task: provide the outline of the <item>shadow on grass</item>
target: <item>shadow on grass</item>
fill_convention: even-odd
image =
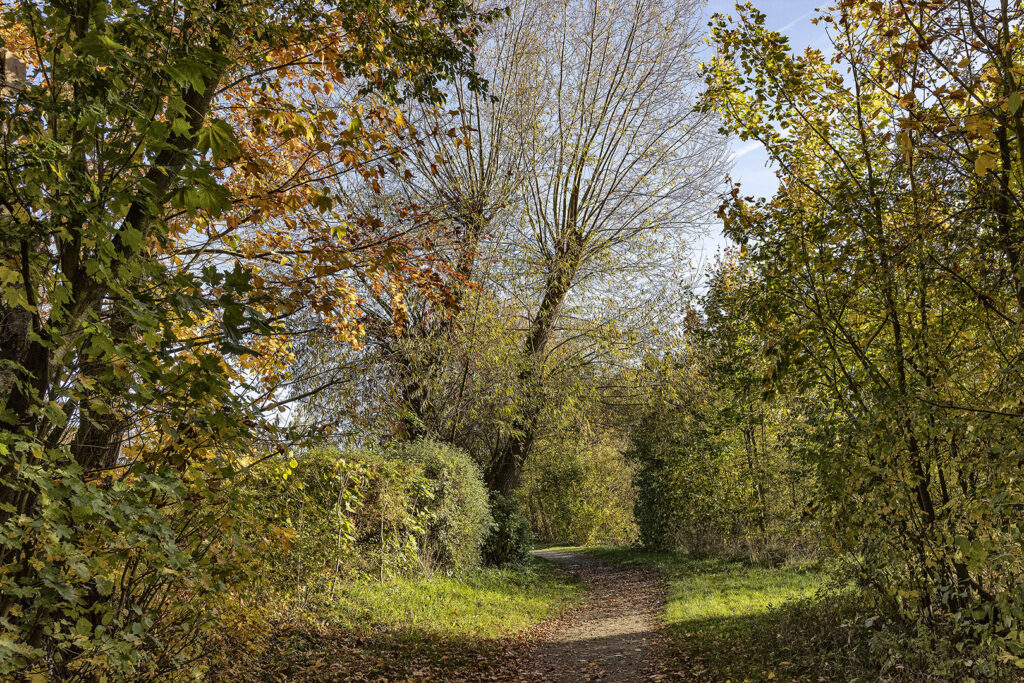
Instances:
[[[639,671],[605,672],[604,666],[626,647],[636,647],[636,639],[657,639],[664,642],[672,679],[691,681],[877,681],[877,672],[864,665],[842,635],[842,628],[824,612],[825,605],[801,602],[753,615],[691,619],[663,627],[657,632],[631,633],[627,644],[620,635],[581,639],[570,642],[540,642],[533,651],[517,637],[485,638],[459,636],[412,628],[384,632],[368,628],[359,633],[292,628],[277,634],[258,671],[253,671],[245,680],[280,681],[388,681],[411,680],[464,681],[581,681],[585,680],[620,681],[646,680]],[[559,656],[543,656],[550,650]]]
[[[706,681],[861,681],[878,680],[879,673],[871,663],[864,640],[844,625],[841,616],[842,608],[822,596],[794,601],[751,614],[684,619],[663,627],[672,668],[685,680]]]
[[[623,648],[635,646],[637,640],[659,637],[654,631],[632,633],[626,638],[620,635],[580,639],[570,642],[540,642],[535,645],[514,638],[484,639],[445,636],[433,632],[410,630],[402,633],[370,635],[355,637],[351,634],[320,635],[293,632],[288,650],[273,653],[274,666],[266,666],[248,680],[273,681],[395,681],[418,680],[447,681],[571,681],[601,680],[607,683],[647,680],[642,665],[626,671],[614,665]],[[289,642],[283,638],[277,638],[278,649]]]
[[[364,632],[359,634],[334,630],[320,631],[296,629],[277,633],[272,647],[262,659],[260,670],[251,680],[276,681],[375,681],[414,680],[428,678],[435,680],[475,680],[504,674],[511,665],[509,654],[514,641],[510,638],[484,639],[461,636],[455,637],[428,630],[404,629],[393,632]]]
[[[580,583],[537,559],[527,566],[507,569],[479,569],[452,576],[444,575],[399,577],[382,583],[370,580],[349,581],[328,596],[325,592],[305,610],[293,610],[285,623],[277,623],[257,661],[248,666],[243,680],[281,681],[452,680],[509,679],[512,655],[521,648],[515,647],[533,625],[560,612],[583,592]],[[220,680],[239,680],[240,672],[231,671]]]
[[[777,566],[753,563],[743,558],[619,548],[572,549],[597,561],[648,568],[663,573],[668,583],[662,630],[672,671],[685,681],[857,681],[878,680],[878,671],[871,663],[863,630],[850,627],[856,610],[850,593],[826,588],[829,582],[828,572],[816,565]]]

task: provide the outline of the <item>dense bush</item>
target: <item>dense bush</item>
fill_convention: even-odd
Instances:
[[[623,459],[620,442],[609,437],[584,438],[574,434],[572,439],[557,441],[546,439],[539,444],[525,468],[521,494],[530,520],[532,534],[541,541],[574,545],[628,545],[636,540],[637,532],[634,520],[634,494],[632,482],[632,468]]]
[[[277,577],[272,583],[296,585],[298,595],[328,587],[355,573],[383,576],[390,574],[436,568],[459,569],[479,564],[481,544],[491,525],[485,491],[478,468],[463,452],[430,441],[400,446],[394,453],[380,453],[364,450],[313,449],[287,460],[276,459],[260,465],[253,483],[259,491],[266,517],[291,548],[287,554],[269,553],[268,573]]]
[[[516,498],[492,492],[490,509],[494,522],[491,530],[484,543],[482,550],[483,561],[488,565],[524,564],[528,559],[532,544],[528,520],[521,504]]]
[[[383,573],[410,567],[415,561],[415,537],[422,530],[415,511],[417,490],[424,493],[428,487],[414,463],[386,461],[374,453],[321,448],[310,450],[289,459],[276,459],[263,463],[255,470],[251,485],[255,488],[272,536],[283,540],[289,549],[284,554],[269,546],[264,574],[270,585],[292,585],[300,597],[308,589],[328,586],[354,572]]]
[[[4,594],[2,627],[9,630],[0,640],[0,680],[23,674],[33,680],[92,680],[95,670],[119,679],[162,680],[208,654],[205,637],[214,632],[228,634],[249,628],[225,594],[228,586],[246,580],[249,546],[241,535],[246,526],[245,495],[221,485],[194,465],[179,471],[165,465],[140,463],[83,482],[82,469],[54,450],[35,460],[24,460],[21,469],[47,491],[31,517],[9,518],[0,528],[8,559],[19,558],[0,569],[0,594]],[[17,583],[30,563],[42,581],[32,594],[43,608],[59,611],[60,617],[45,618],[42,613],[24,614],[11,604],[12,596],[29,596]],[[212,458],[205,465],[210,471],[228,466],[223,460]],[[20,615],[23,641],[14,640],[13,631]],[[0,456],[10,454],[0,442]]]
[[[683,434],[676,433],[665,423],[671,423],[672,416],[651,414],[644,419],[637,428],[627,455],[636,465],[634,480],[636,491],[634,511],[641,543],[647,548],[662,550],[722,550],[734,531],[728,521],[720,483],[721,457],[706,429],[693,429]]]
[[[450,569],[461,569],[479,564],[481,547],[492,525],[486,490],[479,467],[464,451],[435,441],[423,440],[399,446],[396,456],[401,460],[419,465],[426,480],[429,494],[420,500],[423,531],[419,539],[419,558],[429,566]]]

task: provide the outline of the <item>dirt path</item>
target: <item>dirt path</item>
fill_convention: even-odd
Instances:
[[[523,676],[529,680],[552,681],[626,681],[659,680],[663,679],[661,651],[656,637],[657,613],[664,600],[664,583],[658,575],[643,570],[605,565],[576,554],[560,551],[536,551],[536,555],[560,565],[567,571],[578,574],[588,588],[587,596],[579,606],[570,610],[554,624],[547,638],[534,649],[524,666]]]

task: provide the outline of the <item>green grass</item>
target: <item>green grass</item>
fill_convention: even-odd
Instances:
[[[456,637],[481,638],[498,638],[518,632],[560,611],[579,597],[583,589],[578,582],[558,573],[546,563],[535,561],[526,567],[509,569],[481,569],[455,576],[436,575],[429,577],[398,578],[383,582],[363,582],[350,584],[343,589],[336,605],[336,615],[341,626],[353,630],[377,630],[442,633]]]
[[[822,587],[826,577],[823,572],[810,566],[782,567],[765,567],[720,557],[695,557],[681,553],[655,553],[623,548],[591,548],[580,552],[606,562],[641,566],[658,571],[669,579],[665,620],[667,624],[683,624],[695,620],[750,615],[764,613],[791,599],[809,597]]]
[[[307,615],[307,619],[286,624],[276,632],[255,673],[250,667],[249,675],[256,680],[338,681],[358,673],[362,680],[405,680],[506,679],[513,664],[506,655],[507,645],[524,634],[531,626],[562,611],[582,595],[582,584],[543,561],[533,560],[528,566],[511,569],[480,569],[451,576],[440,574],[423,577],[393,578],[380,582],[367,579],[350,583],[335,594],[333,602]]]
[[[696,556],[683,553],[649,552],[627,548],[569,549],[608,563],[638,566],[663,574],[667,584],[666,604],[662,615],[666,644],[678,674],[687,680],[720,681],[840,681],[877,680],[877,673],[870,664],[863,639],[852,635],[845,622],[852,619],[853,607],[850,592],[828,589],[829,573],[816,565],[790,566],[760,566],[738,559]]]

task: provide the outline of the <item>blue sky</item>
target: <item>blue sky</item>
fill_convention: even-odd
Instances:
[[[809,45],[825,50],[828,46],[824,27],[811,22],[817,8],[829,4],[818,0],[753,0],[753,5],[765,14],[768,27],[787,35],[794,50],[801,51]],[[741,183],[744,195],[771,196],[778,185],[774,170],[768,166],[767,155],[759,143],[745,143],[734,139],[731,143],[732,164],[731,174],[733,181]],[[715,250],[727,243],[717,223],[702,241],[703,262],[713,259]],[[706,11],[708,17],[717,12],[735,15],[734,0],[709,0]]]

